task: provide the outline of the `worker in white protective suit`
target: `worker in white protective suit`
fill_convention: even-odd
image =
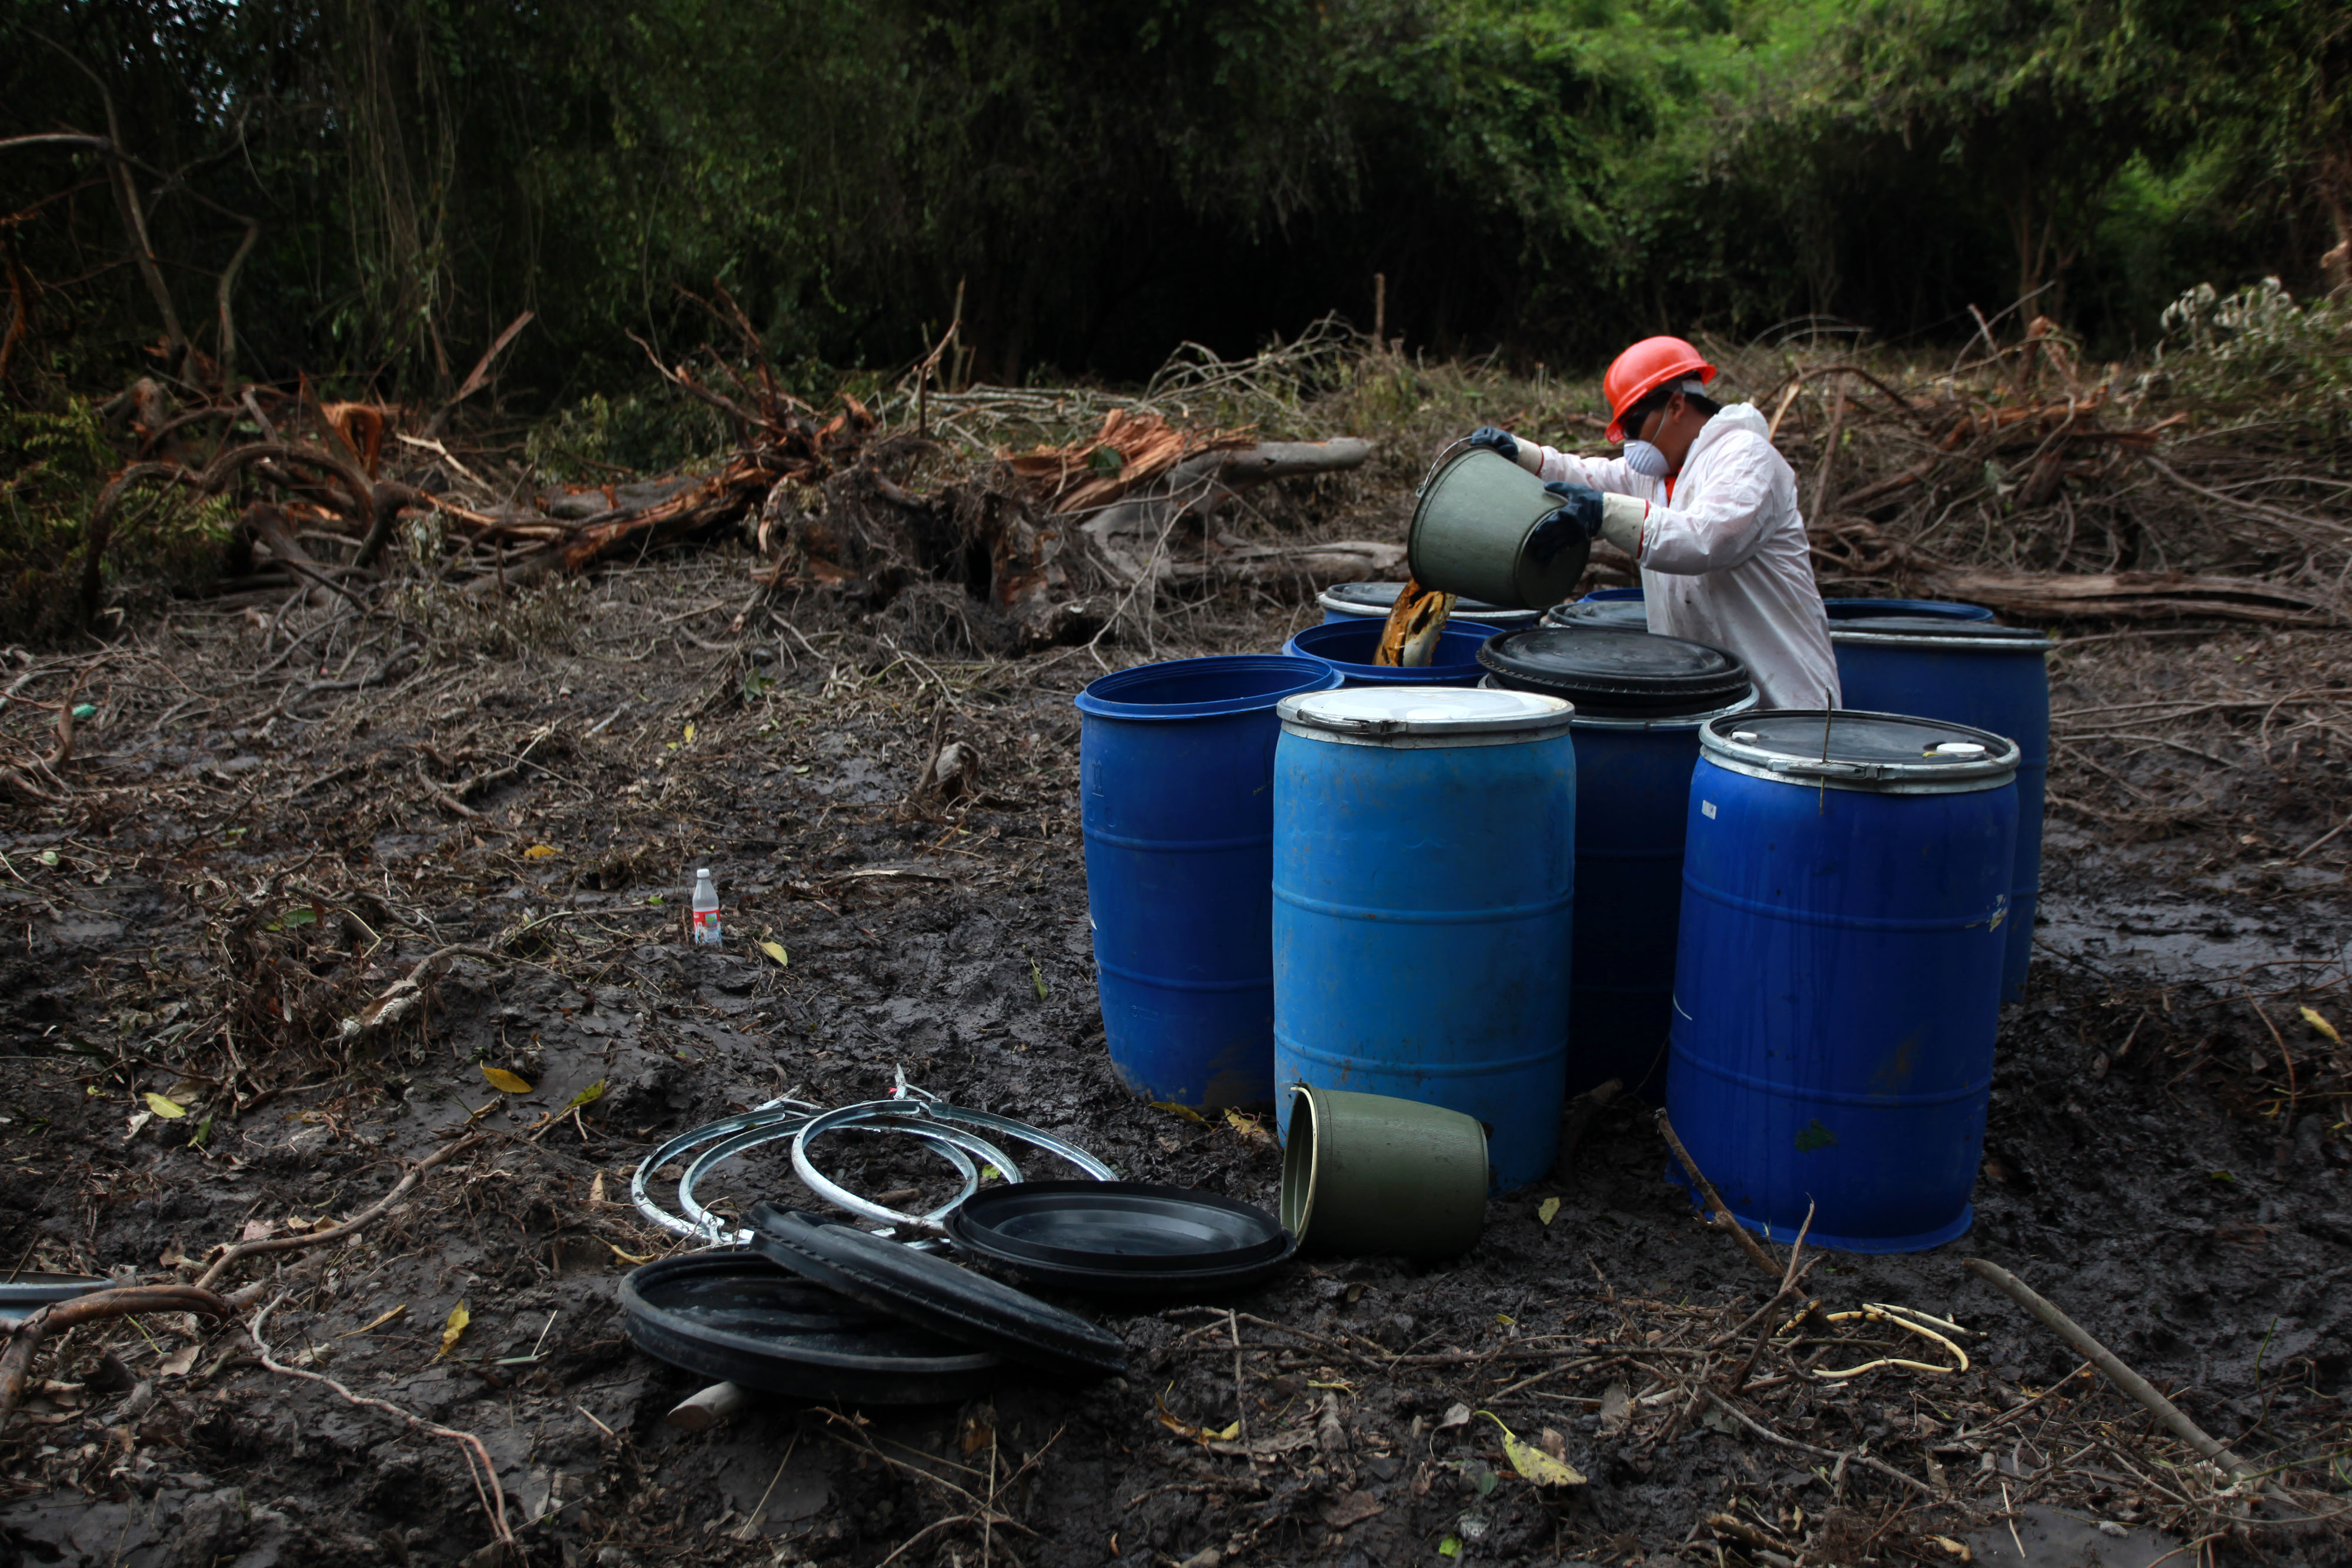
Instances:
[[[1609,540],[1639,562],[1649,631],[1721,648],[1741,660],[1756,682],[1762,706],[1808,708],[1839,706],[1838,674],[1790,465],[1770,444],[1765,418],[1752,404],[1719,405],[1703,393],[1717,370],[1683,340],[1661,337],[1636,343],[1613,361],[1602,383],[1612,414],[1606,439],[1624,444],[1617,459],[1582,458],[1485,426],[1468,443],[1495,450],[1542,478],[1562,505],[1529,538],[1540,554],[1548,532],[1563,543],[1570,532]]]

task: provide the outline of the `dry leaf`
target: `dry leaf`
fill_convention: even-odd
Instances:
[[[1959,1562],[1965,1563],[1973,1562],[1972,1553],[1969,1546],[1960,1542],[1943,1535],[1931,1535],[1929,1539],[1938,1547]]]
[[[1537,1210],[1539,1222],[1548,1227],[1554,1219],[1558,1214],[1561,1206],[1560,1199],[1556,1197],[1545,1198]]]
[[[467,1302],[462,1300],[449,1312],[436,1360],[445,1358],[453,1353],[470,1321],[470,1312]]]
[[[246,1222],[240,1230],[238,1240],[242,1242],[265,1239],[273,1234],[277,1228],[276,1223],[266,1219],[253,1219]]]
[[[1198,1124],[1205,1124],[1205,1118],[1196,1110],[1171,1102],[1150,1102],[1150,1107]]]
[[[167,1376],[185,1376],[192,1370],[199,1354],[200,1345],[191,1343],[163,1358],[157,1368],[161,1374]]]
[[[1513,1468],[1522,1478],[1538,1486],[1575,1486],[1586,1484],[1586,1478],[1570,1465],[1521,1440],[1491,1412],[1480,1411],[1502,1431],[1505,1452]]]
[[[187,1114],[186,1108],[158,1092],[149,1092],[142,1096],[147,1107],[156,1116],[170,1119],[180,1119]]]
[[[559,852],[553,846],[541,842],[530,845],[523,852],[525,858],[537,860],[555,857]]]
[[[1466,1404],[1456,1403],[1447,1409],[1437,1423],[1434,1430],[1443,1431],[1467,1425],[1473,1414]]]
[[[1271,1142],[1271,1135],[1259,1118],[1228,1108],[1224,1113],[1225,1119],[1234,1129],[1246,1139],[1262,1142]]]
[[[759,949],[772,958],[780,967],[788,967],[789,962],[787,950],[782,944],[770,940],[760,940],[755,944]]]
[[[511,1071],[485,1065],[481,1069],[482,1074],[490,1084],[503,1092],[520,1094],[531,1092],[532,1084]]]
[[[1358,1490],[1345,1493],[1322,1506],[1319,1513],[1325,1526],[1339,1531],[1384,1511],[1383,1505],[1369,1492]]]
[[[2320,1012],[2311,1007],[2305,1006],[2300,1009],[2302,1018],[2314,1029],[2332,1042],[2339,1046],[2345,1042],[2335,1026]]]
[[[602,1205],[605,1200],[605,1175],[600,1170],[594,1174],[589,1197],[591,1206]]]
[[[1601,1396],[1599,1430],[1605,1436],[1622,1429],[1630,1418],[1632,1408],[1631,1391],[1625,1384],[1619,1382],[1609,1385]]]

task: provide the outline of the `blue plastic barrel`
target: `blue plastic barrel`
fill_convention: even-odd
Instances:
[[[1953,622],[1913,616],[1832,623],[1832,640],[1840,672],[1843,702],[1857,709],[1916,715],[1983,728],[2016,740],[2022,754],[2018,774],[2019,818],[2002,1000],[2021,998],[2029,972],[2036,912],[2049,751],[2048,638],[2037,630],[1996,626],[1989,621]]]
[[[1108,1051],[1123,1082],[1142,1097],[1192,1106],[1261,1104],[1273,1100],[1273,990],[1270,925],[1274,753],[1280,728],[1275,705],[1288,695],[1338,686],[1338,676],[1321,662],[1271,654],[1162,662],[1098,678],[1074,700],[1081,712],[1081,813],[1089,915]]]
[[[1825,599],[1822,603],[1828,619],[1832,622],[1869,620],[1889,617],[1921,617],[1970,621],[1991,621],[1994,612],[1989,608],[1964,602],[1899,599],[1856,598],[1853,599]]]
[[[1335,585],[1318,595],[1318,603],[1325,612],[1323,623],[1370,619],[1385,622],[1403,584],[1389,582],[1358,582]],[[1538,611],[1500,606],[1473,599],[1459,599],[1449,615],[1449,624],[1475,623],[1500,630],[1531,626],[1540,619]]]
[[[1372,662],[1385,622],[1378,621],[1328,622],[1301,630],[1284,645],[1284,653],[1318,660],[1337,671],[1349,686],[1395,685],[1475,685],[1482,673],[1476,660],[1478,647],[1494,632],[1491,628],[1475,624],[1458,627],[1451,622],[1442,630],[1430,665],[1412,667],[1377,665]]]
[[[1572,1095],[1615,1078],[1629,1091],[1655,1095],[1664,1077],[1680,915],[1687,795],[1703,722],[1755,706],[1754,688],[1743,665],[1729,654],[1695,643],[1605,625],[1570,630],[1549,626],[1494,637],[1479,653],[1492,685],[1562,697],[1572,703],[1579,795],[1575,879],[1580,902],[1573,936],[1566,1092]]]
[[[1517,691],[1367,687],[1286,699],[1276,760],[1273,894],[1276,1082],[1394,1096],[1459,1110],[1486,1124],[1495,1189],[1507,1192],[1547,1175],[1556,1152],[1567,1041],[1577,770],[1566,701]],[[1279,1101],[1286,1138],[1289,1098]]]
[[[2017,810],[2016,746],[1987,731],[1932,720],[1857,712],[1759,710],[1708,722],[1692,780],[1667,1099],[1673,1123],[1695,1161],[1741,1222],[1775,1239],[1793,1237],[1813,1205],[1811,1239],[1818,1246],[1865,1252],[1920,1251],[1968,1229],[1989,1104]]]

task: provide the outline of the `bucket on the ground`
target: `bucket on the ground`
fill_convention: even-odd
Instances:
[[[1637,1092],[1660,1088],[1671,1016],[1689,781],[1698,756],[1698,727],[1712,718],[1755,706],[1754,687],[1742,664],[1726,653],[1691,642],[1603,625],[1572,630],[1549,626],[1495,637],[1479,651],[1492,685],[1564,697],[1573,703],[1578,798],[1575,878],[1579,908],[1574,923],[1566,1092],[1571,1096],[1614,1078]]]
[[[2021,999],[2029,973],[2036,913],[2049,752],[2048,637],[2037,630],[1994,625],[1990,620],[1954,620],[1916,616],[1888,616],[1832,622],[1832,642],[1839,670],[1843,702],[1856,709],[1922,716],[1986,729],[2016,741],[2022,754],[2018,771],[2019,815],[2002,988],[2003,1001]]]
[[[1281,1180],[1280,1221],[1304,1249],[1345,1255],[1396,1255],[1424,1261],[1457,1256],[1475,1243],[1482,1228],[1489,1185],[1487,1135],[1476,1118],[1443,1107],[1390,1096],[1320,1089],[1301,1083],[1284,1086],[1284,1120],[1287,1128]]]
[[[1824,613],[1832,622],[1876,620],[1892,617],[1989,622],[1994,618],[1990,608],[1964,602],[1903,599],[1864,598],[1839,598],[1823,600]]]
[[[1334,668],[1347,686],[1397,685],[1474,685],[1481,672],[1476,657],[1480,645],[1496,632],[1486,624],[1448,622],[1440,632],[1430,664],[1423,666],[1379,665],[1373,662],[1385,621],[1349,620],[1326,622],[1303,629],[1285,643],[1284,653],[1318,660]]]
[[[1538,559],[1528,544],[1536,525],[1560,507],[1540,480],[1511,460],[1486,448],[1464,447],[1444,460],[1425,480],[1419,496],[1409,535],[1407,563],[1419,584],[1505,606],[1540,609],[1564,600],[1581,574],[1590,554],[1590,540],[1574,538],[1549,559]]]
[[[1191,1106],[1264,1104],[1273,1100],[1271,885],[1274,751],[1280,729],[1275,705],[1290,695],[1337,687],[1339,677],[1322,662],[1273,654],[1173,661],[1122,671],[1096,681],[1074,700],[1081,712],[1080,794],[1089,915],[1108,1049],[1122,1082],[1143,1097]]]
[[[1370,619],[1385,623],[1403,583],[1367,581],[1334,585],[1318,595],[1318,605],[1324,610],[1324,623]],[[1539,612],[1530,609],[1512,609],[1473,599],[1458,599],[1449,617],[1449,625],[1473,623],[1503,630],[1534,625],[1539,618]]]
[[[1509,1191],[1548,1173],[1557,1140],[1566,1051],[1576,796],[1570,705],[1555,697],[1516,692],[1382,685],[1285,699],[1276,763],[1273,890],[1276,1082],[1401,1097],[1461,1111],[1486,1124],[1497,1188]]]
[[[1990,1099],[2017,810],[2017,746],[1990,732],[1940,721],[1851,711],[1756,710],[1707,722],[1691,786],[1667,1092],[1672,1124],[1739,1221],[1774,1239],[1793,1238],[1812,1205],[1811,1242],[1865,1253],[1926,1250],[1968,1229]]]

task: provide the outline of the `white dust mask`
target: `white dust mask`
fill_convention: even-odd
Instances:
[[[1654,479],[1666,477],[1671,470],[1669,460],[1662,449],[1651,443],[1638,439],[1629,439],[1623,444],[1622,457],[1628,467],[1636,475]]]

